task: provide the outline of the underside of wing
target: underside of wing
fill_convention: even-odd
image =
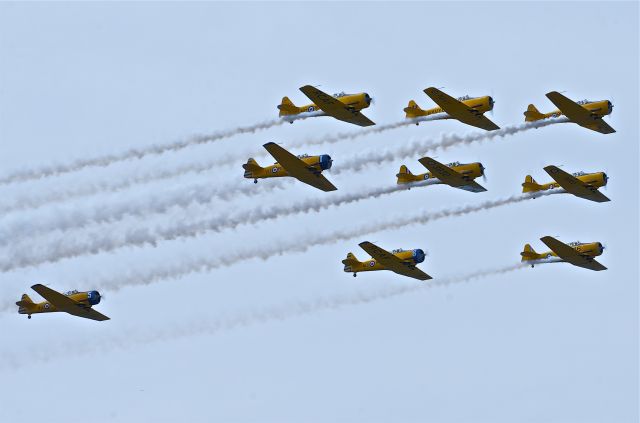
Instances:
[[[497,125],[480,112],[474,109],[469,107],[460,101],[454,98],[434,87],[429,87],[423,91],[448,114],[453,118],[469,125],[490,131],[500,129]]]
[[[601,118],[597,118],[594,123],[587,125],[583,125],[587,128],[603,134],[609,134],[617,132]]]
[[[606,202],[611,200],[603,194],[596,188],[587,184],[570,174],[555,166],[546,166],[544,169],[559,185],[569,193],[582,198],[597,202]]]
[[[483,192],[488,191],[483,186],[474,181],[470,181],[465,185],[456,187],[463,190],[476,193],[481,192]]]
[[[91,308],[80,303],[60,293],[41,284],[37,284],[32,286],[34,290],[59,310],[76,316],[100,321],[105,320],[109,320],[109,318],[96,311]]]
[[[424,280],[433,279],[429,275],[419,269],[414,265],[403,261],[391,253],[381,248],[370,242],[366,241],[359,244],[361,248],[367,252],[373,258],[385,268],[401,275],[406,276],[420,280]]]
[[[302,182],[310,185],[323,191],[333,191],[338,189],[334,185],[323,176],[319,171],[309,167],[306,163],[276,143],[271,142],[263,145],[264,147],[289,174]]]
[[[361,126],[370,126],[375,124],[360,112],[352,109],[332,96],[310,85],[306,85],[299,89],[322,110],[328,115],[340,120]]]
[[[613,133],[616,131],[610,126],[600,117],[594,114],[586,108],[557,92],[553,91],[546,94],[550,101],[570,120],[586,128],[605,134]]]
[[[467,178],[461,173],[441,163],[430,157],[423,157],[418,161],[429,170],[433,176],[437,178],[444,183],[451,186],[472,192],[482,192],[487,190],[479,184]]]
[[[555,253],[562,259],[573,265],[597,271],[606,270],[606,267],[601,264],[591,257],[581,254],[570,246],[550,236],[546,236],[540,239]]]

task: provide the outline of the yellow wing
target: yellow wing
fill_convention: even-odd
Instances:
[[[550,236],[546,236],[540,239],[555,253],[561,258],[567,262],[576,266],[596,271],[606,270],[607,268],[591,257],[581,254],[569,245],[565,244]]]
[[[474,109],[469,107],[463,103],[434,87],[429,87],[423,91],[448,114],[452,117],[466,124],[490,131],[500,129],[499,127],[480,112]]]
[[[400,259],[391,253],[381,248],[370,242],[366,241],[359,244],[361,248],[369,254],[386,269],[390,270],[398,274],[421,280],[428,280],[433,278],[419,269],[413,264]]]
[[[32,285],[32,289],[35,291],[48,301],[59,310],[76,316],[101,321],[108,320],[110,318],[94,310],[90,306],[86,306],[64,295],[41,284]]]
[[[370,126],[375,124],[364,115],[341,102],[332,96],[310,85],[306,85],[299,89],[323,111],[328,115],[340,120],[361,126]]]
[[[437,178],[445,184],[472,192],[482,192],[487,190],[476,182],[471,180],[461,173],[429,157],[424,157],[418,160],[425,167]]]
[[[544,167],[544,169],[557,183],[569,193],[585,199],[597,202],[606,202],[611,200],[603,194],[596,188],[583,182],[577,178],[553,165]]]
[[[338,189],[334,185],[321,174],[321,172],[314,168],[309,166],[303,161],[280,146],[275,143],[271,142],[263,145],[264,147],[289,174],[302,182],[324,191],[333,191]]]
[[[605,134],[615,133],[616,131],[610,126],[600,117],[579,104],[569,99],[558,92],[553,91],[546,94],[550,101],[570,120],[588,129]]]

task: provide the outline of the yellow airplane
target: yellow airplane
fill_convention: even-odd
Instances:
[[[608,176],[603,172],[588,173],[580,172],[570,174],[553,165],[544,167],[545,171],[556,181],[544,184],[539,184],[529,175],[525,176],[525,181],[522,185],[524,193],[543,191],[551,189],[561,188],[566,192],[585,199],[596,202],[606,202],[611,200],[600,192],[598,188],[606,185],[608,181]]]
[[[263,146],[277,161],[273,165],[262,167],[252,158],[249,158],[246,164],[241,166],[245,169],[244,176],[246,178],[253,179],[256,184],[258,179],[267,178],[291,176],[302,182],[324,191],[333,191],[338,189],[320,173],[324,170],[330,169],[332,165],[332,160],[330,156],[325,154],[316,156],[311,156],[305,155],[295,156],[276,143],[270,142]]]
[[[109,320],[110,318],[93,309],[92,306],[99,304],[101,299],[100,293],[96,291],[79,292],[75,290],[64,293],[60,293],[41,284],[32,285],[32,289],[42,296],[46,301],[38,303],[34,303],[27,294],[23,294],[20,301],[16,302],[19,314],[27,314],[30,320],[32,314],[56,312],[65,312],[76,316],[99,321]]]
[[[489,131],[499,129],[499,127],[485,116],[484,113],[493,109],[494,101],[491,96],[474,97],[465,96],[456,99],[434,87],[428,87],[424,91],[439,107],[433,108],[426,110],[421,109],[414,100],[409,101],[409,106],[404,109],[407,118],[413,119],[421,117],[443,113],[442,119],[455,119],[463,123]],[[416,126],[420,123],[416,121]]]
[[[603,117],[612,113],[613,105],[609,100],[593,101],[584,100],[575,102],[555,91],[546,94],[549,100],[559,109],[548,113],[542,113],[531,103],[524,113],[526,122],[530,122],[563,115],[572,122],[591,130],[605,134],[615,133],[616,131],[603,120]]]
[[[532,268],[536,264],[544,263],[563,262],[567,262],[573,265],[596,271],[606,270],[607,268],[593,258],[600,255],[605,251],[603,245],[599,242],[588,243],[574,242],[566,244],[550,236],[541,237],[541,241],[547,245],[551,251],[543,253],[536,253],[530,245],[526,244],[523,252],[520,253],[522,257],[521,261],[530,263]]]
[[[281,104],[277,106],[280,111],[279,116],[292,123],[297,115],[304,113],[312,113],[320,111],[325,112],[314,115],[327,115],[346,122],[361,126],[370,126],[375,124],[359,111],[370,106],[372,99],[367,93],[347,94],[343,92],[338,94],[330,95],[310,85],[299,88],[313,103],[301,107],[295,106],[291,100],[287,97],[283,97]]]
[[[407,184],[410,186],[418,182],[425,181],[423,185],[440,184],[445,184],[471,192],[482,192],[487,190],[473,180],[476,178],[484,175],[484,168],[482,164],[478,162],[466,164],[462,164],[459,162],[450,163],[445,165],[429,157],[423,157],[418,161],[430,171],[426,173],[417,175],[413,175],[405,165],[402,165],[397,175],[397,184]]]
[[[352,252],[348,253],[347,258],[342,260],[345,272],[353,272],[353,276],[356,277],[358,272],[385,270],[389,270],[401,275],[421,280],[427,280],[433,278],[415,266],[425,260],[425,255],[424,251],[420,249],[408,250],[397,249],[389,252],[381,248],[370,242],[366,241],[359,244],[361,248],[373,257],[365,262],[360,262]]]

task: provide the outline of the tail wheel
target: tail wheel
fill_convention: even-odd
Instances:
[[[31,315],[28,315],[28,319],[31,319]]]
[[[354,271],[353,277],[356,277],[357,275]]]
[[[258,183],[257,179],[254,179],[254,184],[257,184]]]

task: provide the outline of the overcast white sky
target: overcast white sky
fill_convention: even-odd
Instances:
[[[417,189],[340,207],[141,248],[130,248],[1,273],[0,422],[29,420],[115,422],[145,421],[404,422],[638,422],[638,3],[473,3],[438,3],[188,3],[0,3],[0,174],[173,141],[274,118],[282,95],[300,104],[307,100],[297,88],[310,83],[328,91],[369,92],[377,101],[365,114],[379,124],[399,121],[410,98],[425,108],[432,104],[422,90],[435,85],[456,96],[491,94],[497,101],[492,119],[501,126],[520,123],[529,102],[548,112],[553,107],[543,94],[555,89],[574,99],[611,99],[616,107],[608,121],[618,133],[603,136],[571,124],[557,125],[471,146],[459,146],[435,154],[440,161],[481,161],[487,169],[487,193],[475,194],[440,186]],[[36,223],[130,202],[148,203],[171,192],[197,193],[210,186],[236,187],[248,154],[259,154],[265,141],[288,143],[358,128],[327,118],[316,118],[179,151],[32,182],[0,186],[0,205],[77,188],[89,188],[229,155],[235,157],[233,164],[111,193],[100,192],[63,203],[0,216],[0,230],[20,218]],[[105,280],[121,280],[200,257],[212,257],[309,238],[424,209],[436,211],[518,194],[526,173],[543,182],[550,180],[542,168],[549,164],[563,165],[566,171],[607,171],[611,203],[597,204],[566,195],[548,197],[455,218],[379,232],[268,259],[252,259],[227,267],[114,291]],[[349,276],[340,262],[349,250],[366,259],[357,244],[367,238],[385,248],[424,248],[429,255],[421,267],[437,280],[517,263],[525,242],[542,251],[544,234],[565,240],[602,241],[607,247],[600,261],[610,270],[594,273],[565,264],[548,265],[451,285],[418,288],[421,283],[384,272]],[[88,228],[101,235],[237,213],[393,184],[400,163],[421,172],[418,157],[328,177],[340,191],[326,194],[295,183],[268,192],[269,179],[253,187],[266,193],[171,210]],[[36,282],[61,290],[99,288],[107,298],[96,308],[113,319],[97,323],[58,314],[27,319],[5,305],[13,303]],[[337,143],[296,149],[295,153],[331,154],[335,165],[371,150],[394,150],[411,141],[476,131],[457,122],[431,122]],[[91,239],[93,231],[59,231],[31,240],[8,239],[0,249],[1,260],[26,241],[36,255],[46,243]],[[355,304],[400,287],[417,287],[406,294]]]

